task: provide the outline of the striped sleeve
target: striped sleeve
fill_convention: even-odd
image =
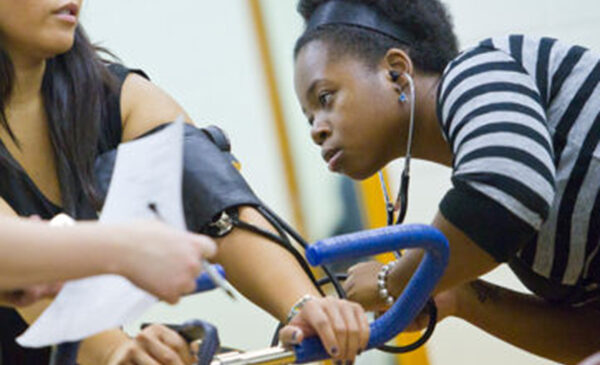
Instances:
[[[480,46],[463,54],[449,65],[440,84],[438,103],[438,116],[454,156],[452,182],[454,188],[446,194],[440,205],[440,210],[446,218],[498,261],[503,262],[513,255],[526,243],[533,238],[548,215],[555,193],[555,170],[551,137],[548,129],[543,101],[534,78],[530,76],[520,63],[508,54],[485,46]]]

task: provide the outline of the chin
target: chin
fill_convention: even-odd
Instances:
[[[46,58],[51,58],[58,55],[65,53],[72,49],[74,42],[74,34],[70,33],[72,34],[66,35],[61,35],[47,42],[43,46],[43,50],[46,55]]]
[[[353,179],[354,180],[363,180],[367,179],[371,177],[379,171],[377,170],[371,170],[367,171],[343,171],[343,174]]]
[[[361,161],[363,162],[353,166],[342,166],[342,173],[347,176],[355,180],[364,180],[369,178],[378,173],[381,169],[385,167],[387,163],[385,162],[381,163],[380,161]]]

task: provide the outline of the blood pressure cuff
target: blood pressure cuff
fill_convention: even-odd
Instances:
[[[239,172],[237,160],[231,153],[229,141],[224,132],[217,127],[212,126],[200,129],[186,123],[184,127],[183,202],[186,223],[188,230],[213,236],[221,236],[229,232],[232,228],[222,227],[223,219],[232,214],[237,214],[237,208],[241,206],[251,206],[258,207],[262,204]],[[106,196],[111,179],[117,155],[117,150],[112,150],[99,156],[95,164],[95,171],[99,191],[102,197]],[[139,138],[158,132],[167,125],[161,125]]]

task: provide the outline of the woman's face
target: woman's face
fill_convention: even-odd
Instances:
[[[397,87],[390,79],[388,70],[384,67],[370,68],[361,60],[356,59],[351,56],[330,57],[327,45],[320,41],[312,41],[303,47],[297,57],[295,65],[295,89],[302,108],[311,126],[311,136],[315,144],[320,145],[322,156],[331,171],[342,173],[356,179],[363,179],[371,176],[393,159],[400,156],[406,143],[405,122],[408,116],[405,108],[398,101]]]
[[[3,48],[7,49],[9,53],[14,52],[19,52],[30,56],[48,58],[66,52],[72,47],[79,14],[83,0],[0,0],[0,38]]]

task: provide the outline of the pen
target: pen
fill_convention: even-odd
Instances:
[[[204,270],[211,280],[215,285],[223,290],[231,299],[236,300],[236,298],[233,292],[229,287],[226,281],[217,271],[204,257],[200,259]],[[148,207],[155,215],[157,219],[164,222],[164,220],[160,214],[157,207],[155,203],[149,203]]]

